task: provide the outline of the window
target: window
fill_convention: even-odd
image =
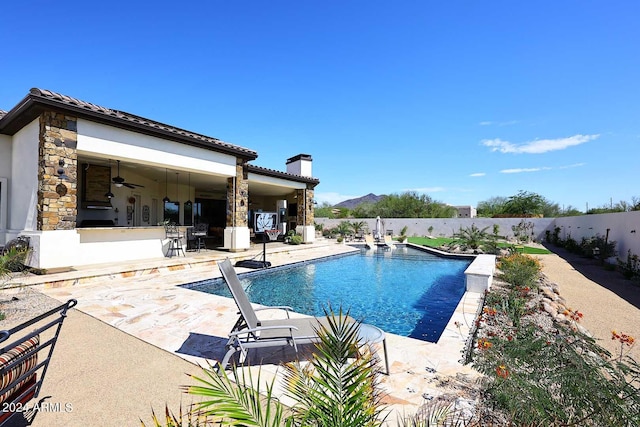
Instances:
[[[180,221],[179,216],[179,206],[180,206],[179,202],[164,202],[164,216],[163,218],[165,222],[179,224]]]
[[[187,204],[185,203],[183,207],[183,211],[184,225],[189,226],[193,225],[192,217],[194,216],[192,215],[193,209],[193,204]]]

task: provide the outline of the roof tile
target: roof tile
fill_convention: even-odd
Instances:
[[[200,141],[209,145],[222,147],[241,152],[253,157],[257,157],[257,152],[249,149],[225,142],[219,139],[192,132],[186,130],[121,111],[107,108],[58,93],[44,89],[32,88],[30,94],[48,99],[57,101],[67,105],[78,107],[102,114],[149,127]]]

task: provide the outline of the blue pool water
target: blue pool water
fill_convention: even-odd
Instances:
[[[270,306],[289,305],[297,312],[312,315],[324,315],[323,309],[330,305],[336,310],[341,306],[349,310],[353,317],[376,326],[388,332],[431,342],[437,341],[465,291],[464,271],[472,260],[443,258],[412,248],[396,248],[392,250],[363,251],[359,254],[312,261],[288,267],[257,271],[239,276],[251,302]],[[221,278],[187,285],[188,288],[228,297],[232,296]]]

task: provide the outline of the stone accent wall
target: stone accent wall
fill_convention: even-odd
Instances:
[[[42,231],[57,230],[68,230],[76,228],[77,208],[77,118],[53,112],[45,112],[40,115],[38,186],[37,228]],[[63,170],[67,178],[61,179],[58,173],[60,159],[64,160]]]
[[[234,178],[227,178],[227,214],[226,223],[227,227],[248,227],[248,209],[249,205],[248,200],[248,183],[247,174],[245,168],[245,163],[238,158],[236,167],[235,190],[234,195]]]
[[[307,189],[306,194],[307,198],[306,199],[307,212],[306,213],[306,226],[313,226],[314,224],[314,190],[312,189]]]
[[[297,224],[307,226],[314,225],[314,207],[313,209],[314,189],[308,189],[306,190],[296,190],[297,200],[301,201],[305,200],[304,203],[298,202],[297,207]],[[306,206],[306,212],[304,211]],[[305,199],[306,194],[306,201]]]

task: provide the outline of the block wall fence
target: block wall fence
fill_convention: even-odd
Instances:
[[[523,220],[534,223],[533,231],[536,242],[544,242],[546,237],[546,230],[553,234],[555,227],[560,227],[560,238],[565,239],[570,236],[579,242],[583,237],[606,236],[608,230],[608,240],[617,242],[618,257],[625,259],[629,249],[633,254],[640,255],[640,211],[554,218],[527,218]],[[518,225],[523,219],[519,218],[421,218],[417,219],[397,218],[381,218],[385,235],[390,232],[394,235],[398,235],[401,229],[406,226],[408,236],[420,236],[449,237],[460,229],[469,227],[473,224],[481,229],[489,226],[488,232],[492,234],[494,223],[499,226],[499,235],[509,238],[513,237],[512,227]],[[376,218],[339,219],[315,218],[315,224],[322,224],[324,228],[333,228],[343,221],[362,221],[366,223],[370,232],[375,229]],[[429,234],[429,227],[433,228]]]

